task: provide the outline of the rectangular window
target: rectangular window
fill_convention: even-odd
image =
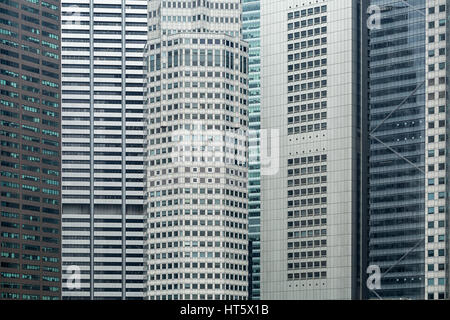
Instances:
[[[185,63],[184,61],[185,66],[190,66],[190,51],[189,49],[185,49],[184,55],[185,59]]]
[[[215,65],[216,67],[220,67],[221,60],[220,57],[221,57],[220,50],[215,50],[215,55],[214,53],[215,61]]]

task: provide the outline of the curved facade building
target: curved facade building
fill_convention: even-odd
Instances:
[[[248,213],[247,202],[248,148],[247,136],[248,122],[248,45],[241,39],[240,24],[240,0],[211,2],[210,1],[149,1],[149,39],[147,44],[145,61],[147,74],[146,95],[147,144],[146,149],[146,224],[145,249],[146,273],[145,296],[149,300],[182,299],[247,299],[248,281]]]

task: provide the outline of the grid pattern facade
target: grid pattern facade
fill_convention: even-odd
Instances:
[[[1,173],[0,180],[1,203],[0,228],[0,299],[49,300],[61,299],[61,267],[60,138],[60,14],[59,1],[48,0],[44,1],[5,0],[0,2],[0,148]]]
[[[358,236],[359,193],[360,107],[359,80],[361,69],[359,65],[360,23],[360,1],[318,1],[314,2],[293,0],[281,4],[277,1],[261,1],[261,130],[279,130],[280,144],[278,149],[280,162],[278,173],[261,176],[261,299],[350,299],[358,296]]]
[[[248,45],[240,39],[240,1],[149,1],[149,39],[146,50],[147,87],[146,98],[147,137],[146,162],[146,276],[145,297],[151,300],[192,299],[246,299],[248,290],[248,206],[247,202],[248,156],[248,103],[247,99],[248,83]]]
[[[63,286],[63,299],[143,299],[143,234],[144,218],[143,213],[144,139],[143,100],[144,75],[143,70],[143,52],[147,37],[147,1],[135,0],[114,0],[110,1],[90,0],[69,1],[63,0],[62,5],[62,146],[63,251],[64,283],[73,276],[74,267],[79,269],[81,279],[79,287]]]
[[[425,129],[426,140],[425,145],[426,158],[425,163],[426,172],[425,201],[426,210],[425,241],[425,299],[434,300],[449,299],[449,277],[448,250],[449,246],[448,231],[448,125],[448,73],[449,69],[447,64],[448,56],[448,8],[449,2],[445,0],[426,1],[426,55],[427,81],[425,85],[426,100]]]

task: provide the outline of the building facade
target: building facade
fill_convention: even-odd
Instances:
[[[448,181],[449,174],[448,167],[449,159],[448,114],[448,77],[450,69],[448,64],[449,50],[448,40],[449,32],[449,22],[448,15],[450,2],[446,0],[437,0],[433,1],[426,1],[426,58],[425,66],[427,74],[425,88],[425,97],[426,101],[425,120],[426,124],[425,131],[426,140],[425,145],[425,168],[426,172],[425,187],[425,206],[426,210],[425,237],[425,287],[424,298],[430,300],[441,300],[450,298],[450,292],[449,281],[450,277],[449,260],[449,192]]]
[[[372,291],[371,297],[389,299],[448,299],[448,224],[447,119],[447,71],[448,1],[426,1],[416,0],[394,5],[389,1],[371,1],[371,5],[379,7],[381,25],[370,31],[370,65],[369,90],[370,108],[370,230],[369,264],[379,266],[382,274],[380,290]]]
[[[6,0],[0,2],[0,142],[0,171],[1,211],[0,222],[0,299],[49,300],[61,299],[61,234],[60,167],[60,119],[61,115],[60,96],[60,6],[59,1],[50,0],[42,1]]]
[[[420,298],[424,296],[424,279],[425,185],[425,39],[425,1],[411,1],[409,6],[403,3],[392,7],[388,1],[371,1],[371,5],[380,6],[382,17],[380,28],[371,30],[369,47],[370,65],[369,81],[370,85],[369,99],[370,129],[370,231],[369,264],[379,266],[382,273],[390,269],[389,273],[383,276],[381,289],[372,293],[373,298],[377,294],[384,298]],[[415,247],[400,263],[399,258]]]
[[[249,127],[249,148],[248,201],[249,215],[248,219],[249,231],[249,253],[250,257],[249,274],[249,299],[254,300],[260,299],[260,209],[261,205],[260,192],[260,154],[259,145],[260,123],[260,16],[260,0],[244,0],[242,3],[242,33],[243,39],[249,44],[249,87],[248,91]]]
[[[63,259],[63,281],[69,285],[63,285],[63,299],[143,299],[143,228],[144,224],[143,207],[143,179],[144,175],[143,160],[144,132],[143,109],[143,51],[147,38],[147,1],[137,0],[114,0],[106,2],[99,0],[63,0],[62,5],[62,145]],[[80,278],[78,285],[73,281],[76,273]]]
[[[261,299],[357,299],[362,297],[362,267],[364,263],[364,216],[362,164],[362,130],[366,111],[363,89],[365,55],[362,46],[367,23],[361,18],[366,4],[360,1],[325,0],[315,1],[292,0],[286,1],[262,0],[261,5],[261,154],[272,154],[272,166],[278,158],[278,167],[267,171],[261,164]],[[263,139],[276,141],[280,143],[264,143]],[[266,145],[272,145],[269,151],[265,151]],[[269,166],[265,158],[264,165]]]
[[[194,299],[246,299],[248,295],[248,222],[247,186],[248,172],[248,47],[241,37],[241,1],[149,1],[149,35],[145,57],[147,77],[146,107],[147,133],[146,160],[146,223],[145,250],[146,272],[145,297],[151,300]]]

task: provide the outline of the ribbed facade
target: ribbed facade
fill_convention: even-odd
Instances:
[[[114,0],[106,2],[99,0],[87,0],[67,1],[63,0],[62,5],[62,133],[63,262],[64,270],[63,280],[67,281],[74,271],[73,266],[80,268],[81,283],[79,288],[63,286],[63,299],[143,299],[143,178],[144,174],[143,159],[144,132],[143,109],[143,51],[147,38],[147,1],[133,0]]]
[[[247,186],[248,172],[248,46],[241,38],[241,1],[199,1],[149,1],[149,37],[146,49],[147,90],[146,95],[147,144],[146,149],[146,224],[145,248],[146,273],[145,298],[152,300],[191,299],[246,299],[248,295],[248,222]]]
[[[48,0],[44,1],[2,0],[0,6],[0,174],[0,299],[47,300],[58,300],[61,296],[61,215],[60,172],[61,168],[60,141],[61,98],[60,93],[60,14],[59,1]]]

